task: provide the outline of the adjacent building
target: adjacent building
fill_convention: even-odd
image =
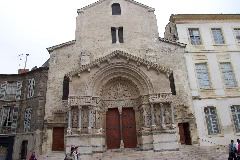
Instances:
[[[156,16],[153,8],[132,0],[101,0],[77,10],[75,39],[58,45],[47,48],[51,58],[42,67],[15,75],[0,75],[0,159],[26,159],[31,152],[46,156],[56,153],[70,152],[71,145],[77,146],[81,156],[105,152],[110,149],[136,148],[140,150],[151,150],[155,151],[178,150],[179,144],[222,145],[229,143],[230,139],[240,138],[240,21],[240,15],[216,14],[208,14],[172,15],[165,31],[165,38],[159,38]]]
[[[41,147],[43,140],[44,116],[44,111],[46,94],[47,84],[47,78],[48,68],[42,67],[31,71],[19,70],[23,72],[19,74],[8,75],[2,74],[0,76],[0,159],[7,160],[18,160],[27,158],[31,152],[35,152],[37,155],[42,154]]]
[[[239,138],[240,132],[240,14],[179,14],[170,16],[170,23],[166,26],[165,37],[171,40],[187,44],[185,51],[185,56],[191,92],[191,96],[193,103],[193,109],[196,120],[199,139],[199,143],[202,145],[225,145],[231,141],[229,140]]]
[[[171,41],[159,37],[156,17],[152,8],[132,0],[101,0],[78,10],[76,22],[75,40],[47,48],[50,54],[45,113],[45,125],[43,150],[45,154],[49,155],[55,151],[69,152],[71,145],[77,146],[81,155],[90,155],[94,153],[102,153],[109,149],[128,148],[137,148],[141,150],[152,150],[156,151],[173,150],[179,150],[178,141],[188,144],[197,143],[197,137],[196,124],[192,110],[192,104],[184,54],[185,44]]]

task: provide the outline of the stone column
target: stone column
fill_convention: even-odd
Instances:
[[[88,129],[88,133],[91,134],[92,132],[92,123],[91,125],[92,121],[92,106],[88,106],[89,111],[89,115],[88,119],[89,117]]]
[[[171,114],[172,118],[171,116],[172,120],[172,125],[176,124],[175,123],[174,114],[174,107],[170,102],[171,110]]]
[[[122,131],[122,107],[118,107],[118,109],[120,116],[120,136],[121,140],[120,144],[120,148],[124,148],[123,136]]]
[[[79,114],[78,119],[79,117],[78,122],[78,129],[81,133],[82,123],[82,119],[81,115],[82,111],[82,106],[78,106],[78,112]]]
[[[164,106],[161,102],[160,105],[161,109],[160,107],[161,115],[161,127],[164,128],[166,127],[165,122],[165,118],[164,114],[165,110],[164,111]]]
[[[116,43],[119,43],[119,39],[118,34],[119,36],[118,31],[119,33],[119,28],[117,26],[116,28]]]
[[[154,104],[153,103],[149,104],[151,105],[151,118],[152,126],[155,127],[156,126],[155,121],[155,117],[154,108]]]
[[[71,133],[71,129],[72,131],[71,126],[72,117],[71,110],[71,106],[69,106],[68,111],[68,123],[67,134],[70,135]]]

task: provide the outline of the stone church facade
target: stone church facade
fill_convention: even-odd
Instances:
[[[153,8],[147,6],[131,0],[101,0],[95,3],[78,10],[78,15],[76,19],[76,31],[75,40],[47,48],[50,54],[46,101],[45,112],[44,142],[42,147],[44,154],[49,154],[55,151],[69,151],[72,145],[78,146],[81,155],[103,152],[109,149],[130,148],[159,151],[170,150],[178,150],[178,143],[183,135],[188,135],[185,139],[188,144],[197,143],[195,119],[192,112],[190,94],[184,56],[185,44],[170,41],[159,37],[156,19]]]

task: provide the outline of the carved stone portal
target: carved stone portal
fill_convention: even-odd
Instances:
[[[139,91],[136,85],[132,82],[124,78],[120,78],[114,78],[107,83],[102,89],[101,95],[103,100],[126,100],[135,99],[139,97]]]

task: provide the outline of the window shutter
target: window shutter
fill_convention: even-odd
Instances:
[[[15,95],[16,100],[20,100],[21,98],[21,91],[22,85],[22,81],[18,81],[17,83],[16,96]]]
[[[16,106],[14,106],[12,114],[12,122],[11,126],[12,132],[16,132],[17,125],[18,115],[18,107]]]
[[[7,87],[7,82],[3,82],[5,83],[1,84],[0,89],[0,99],[3,100],[5,99]]]

